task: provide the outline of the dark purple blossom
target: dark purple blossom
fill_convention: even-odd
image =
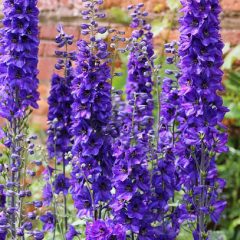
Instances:
[[[6,203],[6,194],[4,190],[4,186],[2,185],[0,185],[0,208],[4,208]]]
[[[58,58],[58,62],[55,67],[57,71],[63,69],[64,73],[62,77],[58,74],[53,74],[52,78],[51,85],[50,95],[48,99],[49,108],[48,119],[49,123],[48,136],[48,151],[51,158],[56,157],[58,161],[64,161],[64,155],[71,150],[71,138],[72,136],[70,131],[71,121],[71,106],[73,102],[71,91],[72,81],[74,77],[72,62],[75,58],[75,52],[68,52],[68,46],[72,44],[73,40],[73,36],[67,35],[64,31],[62,25],[58,25],[57,29],[59,34],[56,38],[56,43],[59,48],[65,47],[65,50],[59,51],[61,50],[56,51],[56,55]]]
[[[102,220],[98,220],[87,224],[86,231],[86,240],[125,240],[126,238],[126,233],[124,227],[120,224],[116,224],[111,220],[104,221]]]
[[[33,235],[34,240],[40,240],[44,239],[44,235],[43,232],[39,231],[35,230],[37,231],[33,231],[32,233],[32,237]]]
[[[51,203],[53,198],[53,194],[52,187],[50,183],[48,183],[44,186],[43,191],[43,203],[45,206],[49,206]]]
[[[104,202],[108,201],[111,197],[111,193],[110,192],[112,188],[111,183],[111,181],[107,178],[103,176],[99,176],[97,180],[94,183],[92,187],[92,188],[95,193],[94,197],[96,202],[100,201]]]
[[[73,240],[74,238],[75,237],[80,235],[81,234],[77,231],[76,230],[74,226],[71,225],[70,224],[67,232],[66,235],[66,240]]]
[[[73,81],[72,93],[74,100],[72,107],[72,133],[74,137],[74,141],[72,151],[73,156],[72,185],[71,192],[74,200],[74,204],[78,211],[78,216],[86,215],[95,216],[99,214],[100,202],[105,206],[111,196],[110,192],[112,188],[110,178],[112,175],[112,169],[114,158],[112,155],[112,138],[109,126],[112,115],[111,90],[111,86],[110,81],[111,77],[111,71],[109,65],[109,59],[108,44],[102,39],[96,39],[95,34],[105,32],[106,29],[98,26],[97,19],[105,16],[98,13],[98,9],[103,1],[86,1],[86,9],[82,12],[84,20],[90,20],[82,25],[82,35],[89,35],[89,40],[79,40],[77,44],[78,48],[76,75]]]
[[[35,172],[23,169],[26,164],[25,162],[28,157],[25,158],[26,154],[34,154],[34,144],[30,142],[33,138],[26,139],[27,119],[30,112],[30,108],[38,108],[37,101],[39,99],[37,74],[38,54],[39,36],[38,25],[38,16],[39,12],[37,6],[37,0],[19,0],[11,1],[5,0],[3,3],[3,11],[4,17],[2,21],[3,26],[0,32],[1,37],[0,44],[0,116],[8,120],[3,137],[1,132],[1,138],[7,148],[9,160],[9,164],[5,166],[4,171],[6,175],[5,189],[0,188],[0,202],[2,210],[7,213],[8,226],[1,227],[1,231],[2,236],[6,235],[7,230],[13,239],[17,238],[17,234],[24,236],[24,230],[32,230],[32,223],[23,218],[23,213],[21,203],[24,197],[30,196],[30,190],[23,190],[21,182],[25,181],[23,172],[27,172],[30,176],[34,176]]]
[[[69,194],[68,193],[68,190],[70,186],[70,182],[68,178],[63,174],[57,174],[55,178],[53,183],[54,191],[56,194],[63,193],[65,195]]]
[[[123,224],[130,231],[140,237],[139,230],[144,222],[144,218],[147,219],[151,214],[147,206],[150,195],[150,177],[148,169],[148,154],[150,141],[149,134],[153,128],[153,113],[154,103],[152,95],[152,91],[153,83],[152,79],[153,73],[153,53],[154,55],[152,40],[153,35],[150,28],[142,14],[142,5],[136,5],[133,16],[134,14],[132,25],[135,29],[132,34],[131,40],[128,46],[130,52],[130,56],[128,66],[128,74],[126,90],[128,103],[123,111],[124,113],[123,122],[119,137],[114,145],[114,155],[116,159],[113,169],[114,176],[113,182],[116,192],[111,204],[116,221]]]
[[[194,239],[201,239],[204,235],[206,239],[208,234],[206,217],[209,216],[213,222],[217,222],[226,204],[224,201],[219,201],[218,196],[223,187],[218,185],[219,180],[215,162],[216,154],[226,151],[227,136],[221,122],[227,110],[223,105],[222,99],[218,95],[218,91],[224,90],[221,83],[222,76],[222,72],[220,68],[223,62],[222,53],[223,44],[220,37],[220,32],[219,15],[221,9],[217,0],[206,1],[202,0],[200,1],[182,1],[184,14],[180,21],[180,45],[179,50],[182,75],[179,80],[180,87],[181,103],[183,109],[180,122],[181,140],[177,145],[177,149],[179,156],[177,163],[180,175],[180,183],[183,184],[185,192],[184,198],[184,204],[187,204],[189,213],[184,213],[185,219],[192,221],[195,216],[197,226],[193,234]]]
[[[55,216],[50,212],[45,213],[44,215],[40,216],[40,219],[43,223],[43,231],[53,231],[55,227],[56,221]]]
[[[107,226],[105,222],[101,220],[98,220],[92,223],[88,223],[86,229],[86,240],[103,240],[107,239],[108,235],[109,235],[110,231]]]
[[[38,16],[37,1],[27,1],[21,0],[19,1],[14,1],[14,5],[9,1],[4,1],[4,7],[3,11],[4,15],[3,23],[4,27],[1,31],[2,38],[1,39],[1,52],[0,67],[1,71],[0,84],[1,97],[0,112],[1,116],[8,119],[10,121],[15,117],[20,117],[24,115],[26,110],[29,106],[36,108],[38,107],[37,102],[40,94],[37,92],[38,82],[37,76],[38,72],[37,68],[38,60],[38,47],[39,43],[38,36]]]
[[[1,240],[5,240],[7,236],[8,230],[8,220],[6,216],[3,212],[0,212],[0,238]]]

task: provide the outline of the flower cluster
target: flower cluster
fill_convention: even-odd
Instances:
[[[217,176],[216,155],[226,151],[227,135],[222,121],[227,110],[218,92],[222,90],[222,43],[220,38],[218,17],[220,9],[218,0],[182,0],[182,16],[180,20],[180,42],[165,44],[166,63],[162,62],[165,56],[158,58],[154,53],[152,27],[147,21],[148,13],[143,10],[144,4],[130,5],[132,36],[126,39],[123,31],[103,26],[98,22],[106,16],[100,9],[104,0],[82,0],[82,17],[85,22],[81,24],[81,35],[85,37],[77,42],[77,53],[68,51],[74,37],[64,32],[62,25],[58,25],[56,41],[58,48],[56,52],[57,62],[55,66],[56,74],[52,74],[50,95],[48,99],[49,108],[48,121],[49,125],[47,145],[48,155],[41,146],[35,147],[36,136],[28,136],[28,108],[37,107],[38,95],[37,91],[38,35],[38,17],[37,0],[4,0],[4,13],[3,26],[0,32],[0,116],[7,119],[7,125],[0,130],[0,141],[4,145],[3,154],[0,152],[0,239],[23,239],[28,238],[42,240],[52,234],[54,239],[60,236],[67,240],[71,240],[82,237],[88,240],[155,240],[175,240],[180,232],[181,225],[186,225],[193,234],[194,240],[210,239],[208,228],[210,221],[217,223],[227,202],[218,199],[226,182]],[[125,92],[113,88],[115,78],[122,75],[115,71],[115,59],[122,53],[129,53],[128,72]],[[41,202],[35,199],[30,188],[33,177],[38,177],[39,167],[43,168],[44,187]],[[85,221],[85,233],[81,232],[76,224]],[[35,230],[38,218],[42,223],[42,231]],[[160,70],[161,66],[157,62],[168,66],[164,74]],[[69,207],[73,203],[77,214],[68,215],[73,206]],[[102,34],[106,34],[111,43],[107,43]],[[43,149],[40,157],[36,149]],[[42,159],[48,161],[44,167]],[[72,64],[76,60],[76,69]],[[79,217],[82,221],[74,221]],[[70,193],[73,201],[69,199]]]
[[[114,149],[114,153],[116,160],[113,169],[113,184],[116,190],[114,198],[111,204],[116,220],[124,224],[129,231],[143,238],[151,235],[150,215],[147,205],[149,194],[150,178],[148,170],[148,158],[149,134],[152,130],[153,126],[153,114],[152,81],[152,58],[154,54],[152,40],[151,26],[145,20],[147,13],[142,11],[143,4],[139,4],[135,7],[129,5],[129,10],[133,9],[132,18],[133,16],[132,27],[136,29],[133,32],[128,48],[130,51],[130,57],[128,67],[128,75],[126,91],[128,100],[124,113],[123,124],[120,135]]]
[[[32,170],[28,169],[28,160],[29,156],[34,154],[34,144],[32,140],[37,139],[33,136],[28,138],[28,131],[26,122],[28,115],[27,111],[29,107],[37,108],[37,102],[39,95],[37,91],[38,83],[37,75],[38,51],[39,40],[38,39],[38,15],[37,0],[26,1],[26,0],[11,1],[5,0],[3,3],[3,9],[4,17],[2,21],[3,27],[1,30],[0,68],[1,73],[0,80],[0,115],[8,120],[7,125],[3,129],[1,140],[5,146],[4,153],[2,157],[4,163],[0,165],[1,179],[5,184],[0,186],[1,206],[1,239],[23,237],[27,234],[32,236],[36,239],[43,239],[43,233],[33,230],[33,222],[36,218],[35,210],[42,206],[41,201],[29,200],[32,194],[26,182],[26,178],[32,178],[36,173],[33,168],[35,163],[31,166]],[[24,214],[25,209],[23,205],[27,202],[35,211]]]
[[[76,75],[73,82],[73,89],[72,93],[74,100],[72,107],[72,132],[74,136],[74,142],[72,150],[73,155],[72,186],[71,191],[75,206],[77,208],[79,216],[85,215],[97,218],[101,218],[102,209],[111,198],[111,182],[110,178],[112,174],[112,167],[114,160],[111,147],[112,141],[111,132],[108,127],[109,121],[111,117],[112,104],[111,103],[111,86],[110,82],[111,76],[108,58],[109,55],[107,43],[100,39],[95,38],[96,33],[104,33],[108,29],[99,26],[95,20],[106,16],[102,13],[98,13],[98,9],[103,1],[86,1],[86,10],[82,11],[83,18],[89,20],[89,24],[81,24],[82,34],[89,35],[89,41],[79,40],[77,44],[78,45],[77,64]]]
[[[218,199],[218,195],[224,185],[224,181],[218,178],[215,160],[216,154],[226,151],[227,136],[223,131],[224,128],[221,122],[227,110],[223,105],[223,101],[217,92],[223,90],[221,82],[222,76],[222,72],[220,68],[223,62],[222,57],[222,52],[223,44],[220,38],[219,29],[219,21],[218,16],[221,11],[218,0],[214,0],[206,1],[203,0],[199,1],[182,1],[183,5],[182,11],[184,14],[180,21],[181,27],[180,46],[179,50],[182,75],[179,81],[182,100],[181,105],[184,109],[184,115],[183,120],[180,125],[180,129],[182,136],[182,150],[180,156],[179,167],[181,170],[181,181],[184,186],[185,191],[183,209],[185,209],[185,217],[190,220],[195,217],[197,222],[197,226],[194,232],[194,239],[207,239],[208,233],[206,222],[206,217],[209,215],[213,222],[217,222],[226,203]]]
[[[180,98],[179,96],[177,80],[179,76],[179,70],[173,68],[165,70],[166,75],[170,75],[163,79],[161,87],[162,89],[159,101],[159,116],[157,140],[157,147],[155,151],[156,164],[154,165],[151,182],[153,188],[150,207],[153,215],[153,222],[159,222],[159,227],[156,228],[157,235],[159,239],[175,239],[179,231],[179,225],[175,218],[175,213],[173,208],[168,205],[174,201],[174,197],[175,191],[179,190],[175,165],[176,160],[175,143],[177,140],[177,127],[178,123]],[[169,44],[165,44],[165,52],[169,55],[166,59],[166,63],[169,65],[177,64],[177,42],[173,42]]]
[[[73,70],[72,63],[75,59],[75,52],[68,52],[68,46],[73,43],[73,36],[70,36],[65,33],[61,25],[59,25],[57,29],[59,33],[56,39],[57,46],[60,48],[64,47],[67,50],[61,51],[56,51],[56,56],[59,57],[58,61],[55,67],[57,71],[58,70],[63,70],[64,76],[62,77],[58,74],[53,74],[52,79],[52,84],[49,98],[48,99],[49,108],[48,119],[49,123],[48,136],[48,150],[50,158],[56,157],[59,162],[63,161],[66,153],[68,153],[71,149],[71,134],[70,130],[71,122],[71,106],[73,102],[73,98],[71,94],[71,86],[74,75]]]
[[[102,220],[97,220],[95,221],[87,224],[86,231],[86,240],[110,240],[114,239],[119,240],[125,240],[126,238],[126,232],[124,228],[121,224],[116,224],[111,220],[104,221]]]
[[[61,201],[56,197],[63,193],[63,202],[65,235],[68,228],[67,210],[67,196],[70,185],[70,181],[66,174],[66,167],[71,159],[72,136],[71,131],[71,118],[73,99],[71,92],[72,90],[72,82],[74,78],[74,71],[71,63],[76,60],[75,52],[69,52],[68,48],[73,42],[73,36],[65,33],[62,25],[60,23],[57,28],[58,34],[55,41],[58,48],[66,48],[63,50],[58,50],[55,52],[58,59],[55,69],[62,71],[63,77],[58,74],[53,74],[50,95],[48,99],[49,106],[48,121],[49,121],[48,138],[47,144],[48,148],[49,157],[54,160],[54,168],[51,167],[51,161],[48,165],[45,172],[45,177],[47,182],[43,190],[43,202],[45,206],[50,206],[51,204],[54,206],[53,213],[49,212],[39,218],[44,223],[43,228],[44,231],[55,231],[56,223],[59,223],[57,214],[56,205]],[[62,169],[59,167],[62,163]]]
[[[37,69],[38,59],[38,47],[39,43],[38,36],[38,8],[36,7],[37,1],[35,0],[24,1],[26,0],[13,1],[5,0],[3,3],[4,7],[3,11],[4,15],[3,23],[4,27],[1,31],[2,38],[1,41],[1,48],[0,67],[1,71],[0,82],[0,101],[1,99],[0,108],[0,115],[10,121],[15,118],[18,118],[24,115],[26,110],[29,106],[37,108],[37,102],[39,95],[37,91],[38,83],[37,75],[38,73]]]

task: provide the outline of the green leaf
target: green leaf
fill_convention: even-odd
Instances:
[[[222,231],[211,231],[210,234],[210,240],[227,240],[227,238],[224,232]]]
[[[125,9],[123,9],[119,7],[113,7],[111,8],[107,11],[108,19],[112,22],[124,24],[130,24],[131,20],[131,18]]]
[[[231,224],[231,228],[237,228],[235,227],[240,226],[240,218],[236,218],[238,219],[233,220]]]
[[[235,61],[240,59],[240,45],[239,45],[234,48],[226,55],[222,69],[226,70],[230,70],[232,67],[232,66]]]

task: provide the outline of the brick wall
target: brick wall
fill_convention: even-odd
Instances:
[[[66,32],[74,35],[76,39],[80,39],[80,31],[79,27],[81,20],[80,16],[81,0],[39,0],[39,7],[41,12],[40,17],[40,34],[41,42],[39,52],[39,72],[41,99],[39,102],[40,108],[36,110],[33,119],[33,123],[37,126],[46,128],[46,115],[48,110],[47,105],[47,98],[49,90],[50,78],[53,72],[55,61],[54,55],[55,47],[54,40],[56,32],[56,23],[61,22],[64,24]],[[222,35],[224,42],[229,42],[232,46],[240,43],[240,0],[221,0],[221,4],[223,9],[222,20]],[[131,3],[132,5],[143,1],[147,10],[152,14],[149,15],[153,18],[157,18],[167,10],[167,5],[165,1],[166,0],[105,0],[103,8],[108,9],[114,7],[119,7],[124,8]],[[158,48],[167,34],[170,39],[176,38],[179,36],[175,25],[173,29],[168,35],[165,30],[156,37],[155,42]],[[118,27],[125,28],[129,32],[126,26],[117,24]],[[2,0],[0,0],[0,5],[2,8]],[[75,43],[72,48],[75,49]]]

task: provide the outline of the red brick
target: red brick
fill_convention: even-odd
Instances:
[[[41,11],[43,11],[56,10],[56,9],[58,6],[59,5],[58,0],[42,0],[38,1],[38,6]]]
[[[43,41],[40,41],[39,50],[38,54],[39,56],[43,56],[44,52],[44,45]]]
[[[228,41],[231,45],[235,45],[240,44],[240,30],[232,29],[234,30],[228,29],[230,30],[224,29],[223,28],[221,32],[223,40],[226,44]],[[167,30],[163,30],[159,35],[155,37],[154,42],[157,45],[161,44],[166,41],[170,41],[179,39],[179,34],[178,30],[173,30],[171,31]]]
[[[72,35],[73,35],[75,40],[78,40],[80,36],[80,27],[78,26],[64,26],[64,30],[67,34]]]
[[[46,57],[53,57],[55,56],[55,52],[57,48],[57,46],[55,42],[53,41],[41,41],[44,43],[42,43],[44,47],[44,51],[43,56]]]
[[[221,5],[225,13],[226,12],[231,11],[235,12],[240,11],[240,1],[238,0],[221,0]]]
[[[52,75],[54,71],[54,66],[56,62],[56,60],[55,58],[47,57],[40,57],[38,66],[39,72],[38,79],[39,77],[40,81],[50,81]]]
[[[42,24],[40,27],[40,39],[47,39],[54,40],[56,36],[57,33],[56,28],[56,24]]]
[[[222,32],[222,36],[223,40],[226,44],[228,41],[231,45],[235,45],[240,44],[240,29],[238,30],[234,29],[236,30],[231,30],[223,29]]]

